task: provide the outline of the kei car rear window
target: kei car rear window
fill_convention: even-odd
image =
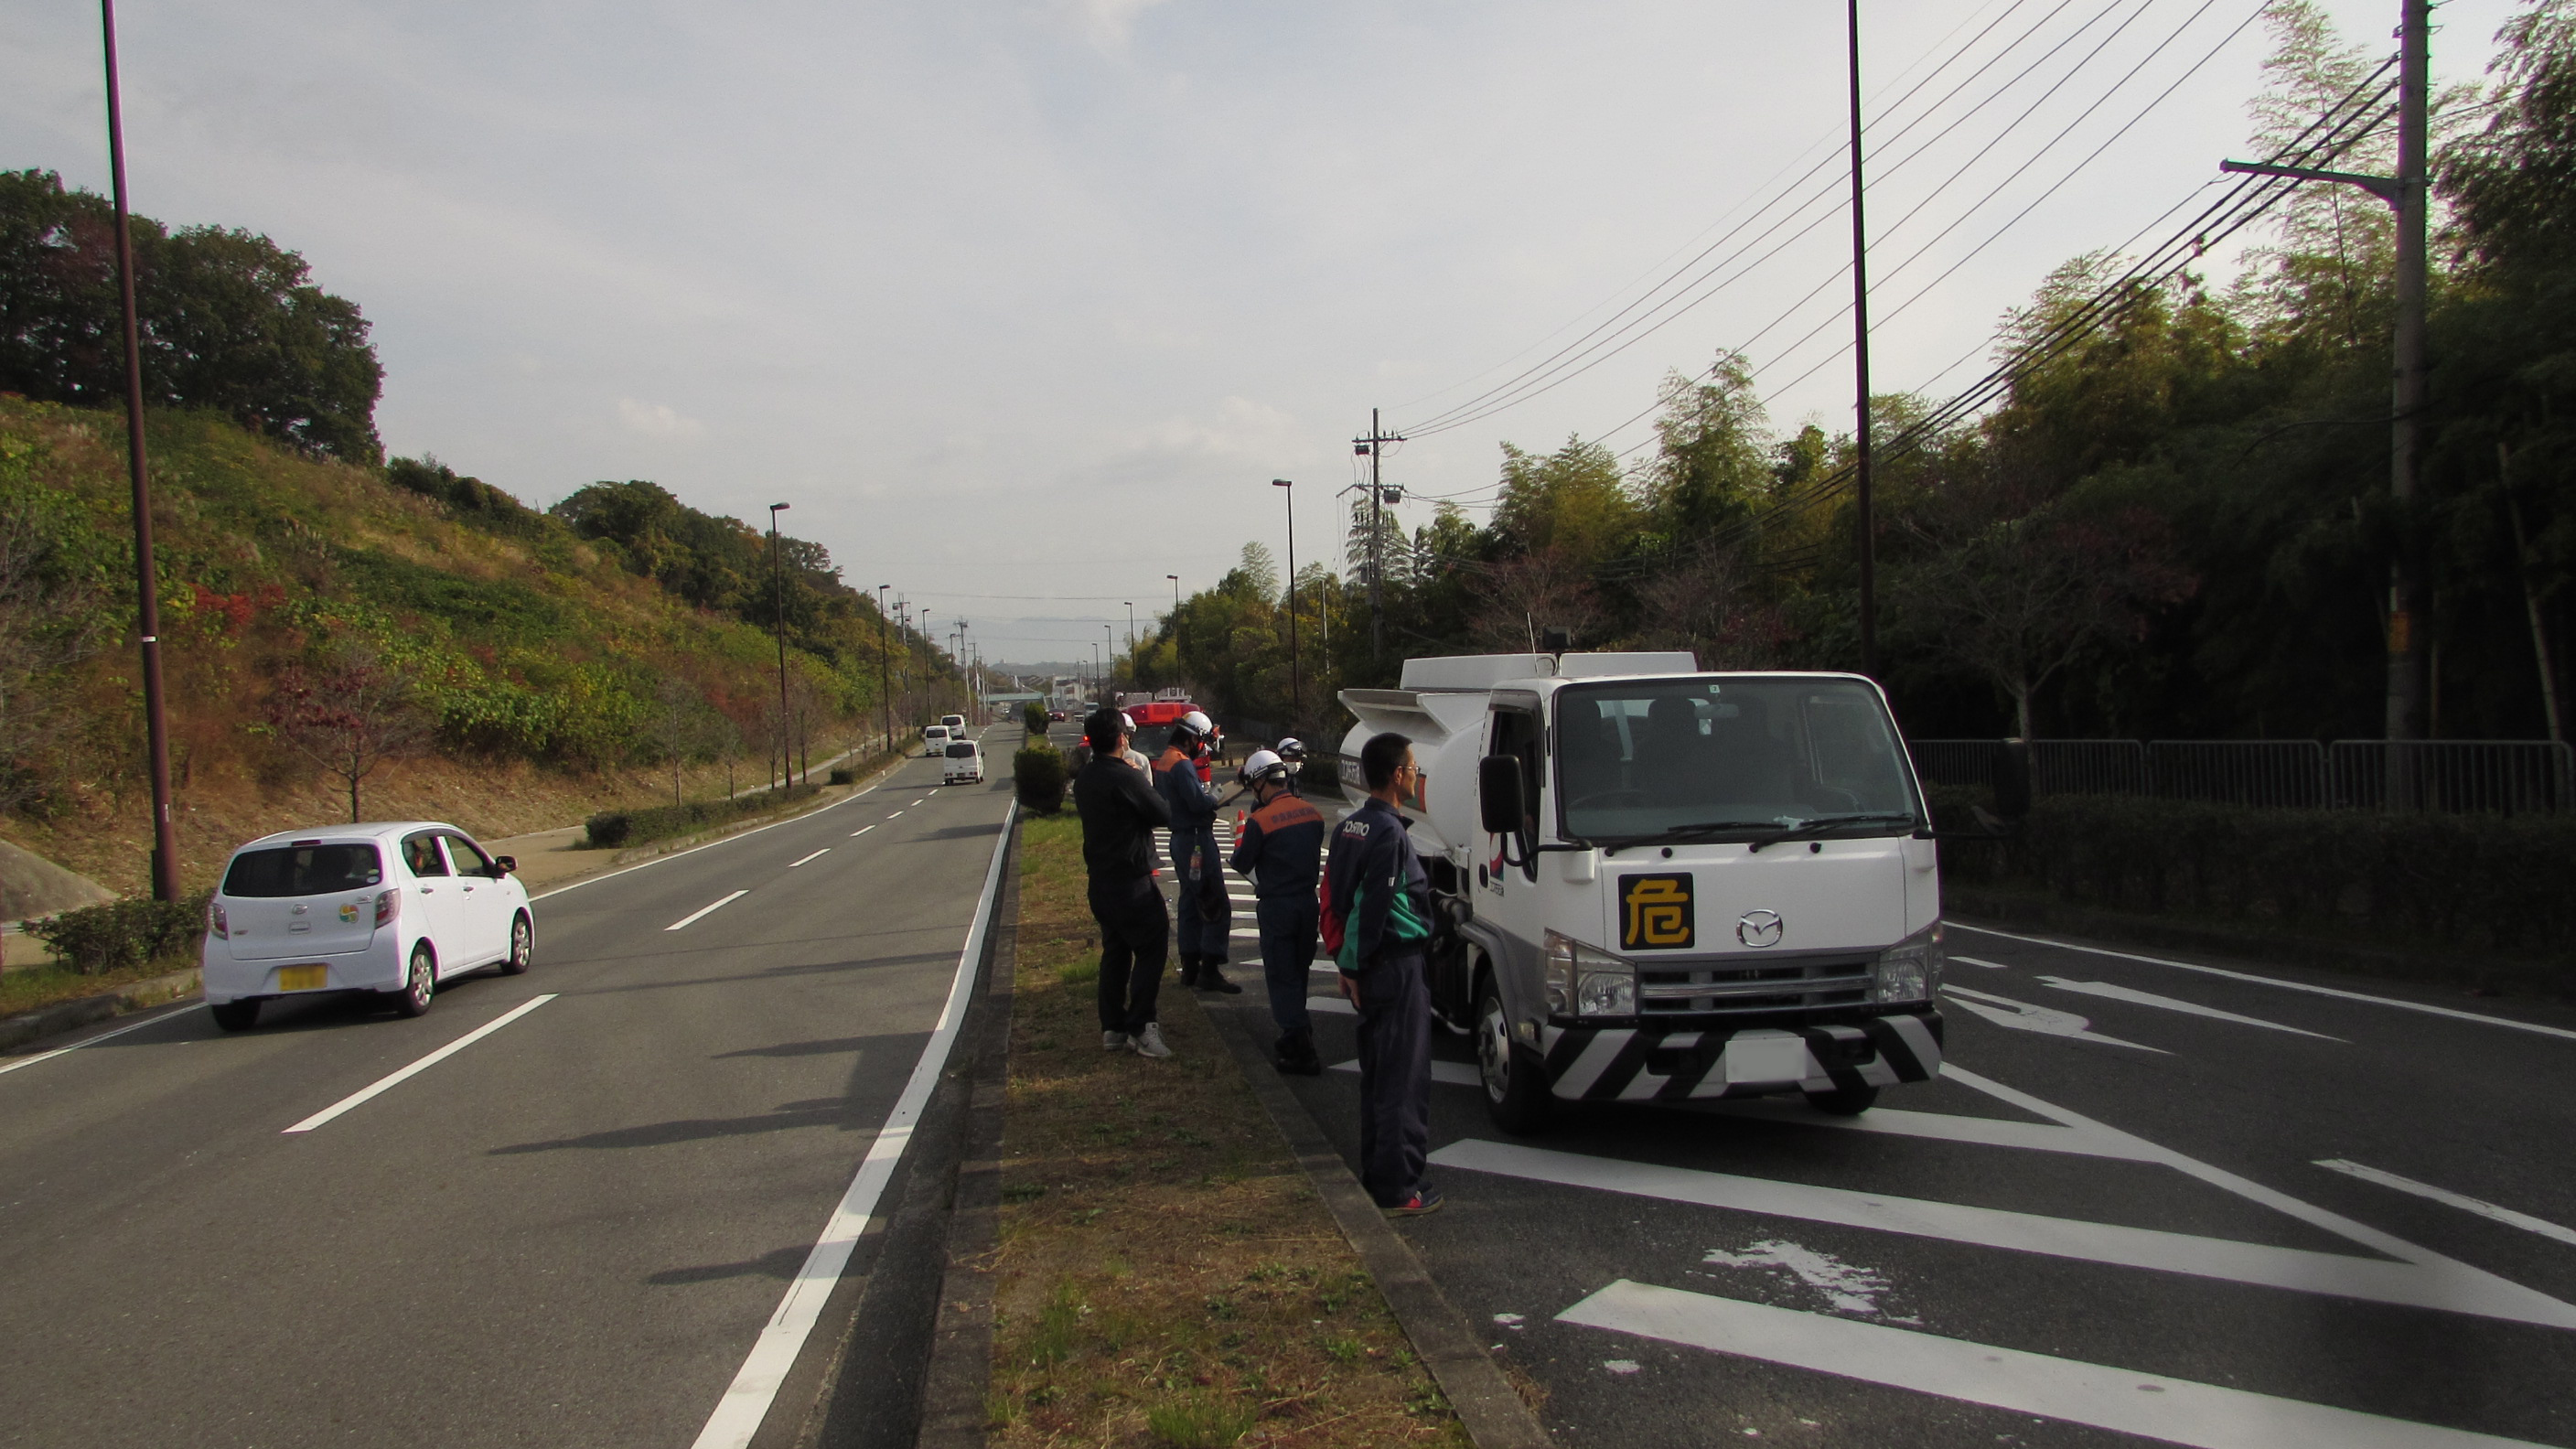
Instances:
[[[971,758],[977,753],[977,746],[970,742],[953,743],[947,747],[946,757],[958,759]]]
[[[323,894],[378,885],[382,879],[382,864],[378,848],[371,844],[326,844],[267,848],[243,852],[230,864],[222,889],[225,895],[240,898],[277,898]]]

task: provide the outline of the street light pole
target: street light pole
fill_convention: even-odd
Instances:
[[[786,503],[775,503],[769,506],[771,544],[773,559],[773,607],[778,665],[779,693],[778,756],[782,776],[787,772],[790,726],[787,670],[784,635],[783,582],[778,514],[791,506]]]
[[[1141,672],[1137,669],[1136,650],[1136,637],[1132,601],[1125,601],[1125,606],[1128,612],[1127,644],[1131,671],[1141,689],[1143,683]]]
[[[881,685],[881,705],[884,721],[886,748],[892,750],[892,714],[890,648],[887,632],[886,595],[891,586],[882,584],[876,588],[879,605]]]
[[[1285,490],[1287,534],[1288,574],[1287,603],[1288,608],[1292,695],[1289,728],[1296,728],[1302,716],[1302,691],[1298,650],[1298,624],[1296,604],[1296,559],[1294,545],[1293,499],[1293,480],[1274,478],[1271,485]],[[1373,413],[1372,434],[1376,432]]]
[[[1171,636],[1174,645],[1175,677],[1173,682],[1176,686],[1184,681],[1181,671],[1181,612],[1182,608],[1180,578],[1177,574],[1168,574],[1166,578],[1174,584],[1175,609],[1172,618]]]
[[[1858,0],[1847,0],[1851,174],[1852,258],[1855,327],[1856,413],[1855,497],[1859,571],[1858,614],[1862,673],[1875,679],[1879,672],[1876,618],[1873,477],[1866,235],[1863,205],[1864,186]]]
[[[121,97],[112,0],[101,0],[108,128],[127,393],[129,463],[138,601],[138,623],[154,835],[151,871],[155,900],[178,901],[180,890],[160,648],[156,558],[151,519],[151,497],[148,479],[137,292],[128,205],[121,118]]]

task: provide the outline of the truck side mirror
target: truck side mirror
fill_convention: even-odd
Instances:
[[[1483,829],[1490,833],[1513,835],[1523,830],[1526,816],[1520,760],[1510,755],[1490,755],[1480,759],[1478,773],[1480,816]]]
[[[2026,741],[2018,739],[2005,740],[1997,764],[1994,788],[1997,815],[2008,821],[2017,821],[2029,815],[2032,799],[2032,780],[2029,747]]]

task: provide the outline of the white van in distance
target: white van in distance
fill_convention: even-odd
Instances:
[[[926,727],[924,733],[925,743],[924,758],[932,758],[942,755],[951,738],[951,728],[944,724],[933,724]]]
[[[946,745],[942,774],[942,784],[983,783],[984,773],[979,744],[971,740],[959,739]]]

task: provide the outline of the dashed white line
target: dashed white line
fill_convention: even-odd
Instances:
[[[898,818],[903,814],[908,812],[905,810],[898,810],[886,817],[890,821],[893,819]]]
[[[2576,1041],[2576,1030],[2368,994],[2169,959],[2107,949],[1951,922],[1952,926],[1977,933],[2061,949],[2173,968],[2229,979],[2335,998],[2395,1008]]]
[[[872,824],[857,831],[851,832],[851,838],[856,838],[863,835],[876,828],[876,825]]]
[[[692,924],[725,905],[749,893],[748,888],[735,891],[664,928],[667,931],[678,931]]]
[[[788,865],[786,869],[794,869],[817,858],[821,855],[830,852],[831,847],[824,847]]]
[[[299,1134],[311,1131],[513,1022],[557,997],[548,992],[534,997],[507,1013],[283,1130],[284,1134]]]
[[[1558,1315],[1558,1321],[1601,1328],[2201,1449],[2270,1449],[2282,1445],[2334,1445],[2352,1449],[2531,1449],[2527,1442],[1863,1322],[1622,1280],[1618,1280]]]
[[[2314,1165],[2444,1204],[2571,1245],[2576,1245],[2576,1230],[2558,1224],[2445,1189],[2342,1159],[2323,1159]]]

